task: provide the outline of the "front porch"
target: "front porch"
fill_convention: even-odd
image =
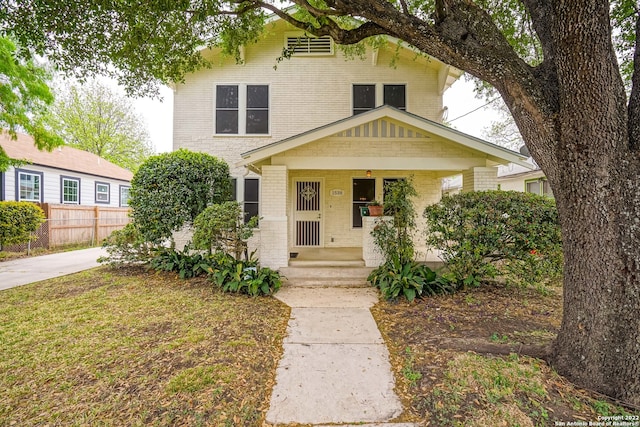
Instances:
[[[362,267],[366,264],[363,259],[362,248],[358,247],[330,248],[320,248],[303,247],[292,249],[289,255],[289,267]]]

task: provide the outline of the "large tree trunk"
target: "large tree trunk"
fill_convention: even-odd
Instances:
[[[328,4],[343,12],[348,11],[369,20],[363,31],[344,31],[330,25],[324,30],[339,42],[350,43],[373,34],[388,34],[409,42],[419,49],[490,83],[498,89],[509,108],[532,154],[549,179],[556,198],[562,228],[565,262],[563,323],[554,345],[551,361],[558,371],[580,386],[600,392],[634,405],[640,405],[640,154],[640,91],[633,92],[629,109],[612,44],[608,2],[604,0],[523,0],[541,44],[545,62],[533,68],[517,56],[488,13],[467,0],[435,0],[434,24],[428,23],[385,0],[329,0]],[[640,85],[639,74],[633,82]],[[305,6],[304,0],[293,0]],[[635,72],[640,73],[639,61]]]
[[[640,406],[640,242],[638,229],[640,225],[640,166],[638,154],[631,150],[627,122],[626,96],[611,44],[607,3],[595,0],[591,2],[556,3],[552,31],[559,91],[559,110],[556,117],[557,145],[554,159],[546,158],[542,162],[556,164],[550,177],[559,211],[564,244],[565,261],[563,322],[554,346],[552,361],[558,372],[580,385]]]

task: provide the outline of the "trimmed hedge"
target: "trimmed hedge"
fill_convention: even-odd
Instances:
[[[25,243],[32,239],[32,235],[45,220],[45,215],[42,209],[38,206],[30,202],[4,201],[0,203],[0,249],[7,245]]]

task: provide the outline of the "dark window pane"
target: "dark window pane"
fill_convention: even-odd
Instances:
[[[353,211],[352,216],[353,220],[352,227],[355,228],[362,228],[363,223],[361,214],[360,207],[367,206],[367,203],[353,203]]]
[[[406,110],[406,89],[405,85],[384,85],[384,104],[392,106],[402,110]]]
[[[375,179],[353,179],[353,201],[356,202],[358,201],[367,202],[374,200],[375,196]]]
[[[353,85],[353,109],[354,107],[353,115],[358,114],[371,109],[375,108],[375,85]]]
[[[247,108],[261,108],[268,109],[269,105],[269,90],[268,86],[264,85],[256,86],[258,85],[247,85]]]
[[[238,109],[238,86],[234,85],[222,85],[216,87],[216,108],[233,109]]]
[[[259,204],[255,202],[245,202],[244,206],[245,222],[245,223],[255,216],[259,216]]]
[[[246,117],[246,134],[267,134],[269,131],[269,110],[247,110]]]
[[[249,178],[244,181],[245,186],[244,187],[244,202],[259,202],[259,180],[254,178]]]
[[[221,134],[238,134],[238,110],[217,110],[216,113],[216,133]]]
[[[236,201],[237,199],[237,178],[232,178],[231,181],[231,199],[232,201]]]

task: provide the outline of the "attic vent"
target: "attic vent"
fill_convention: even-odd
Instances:
[[[286,48],[294,55],[328,55],[333,54],[333,44],[330,36],[317,37],[313,37],[297,35],[287,35],[286,40]]]

